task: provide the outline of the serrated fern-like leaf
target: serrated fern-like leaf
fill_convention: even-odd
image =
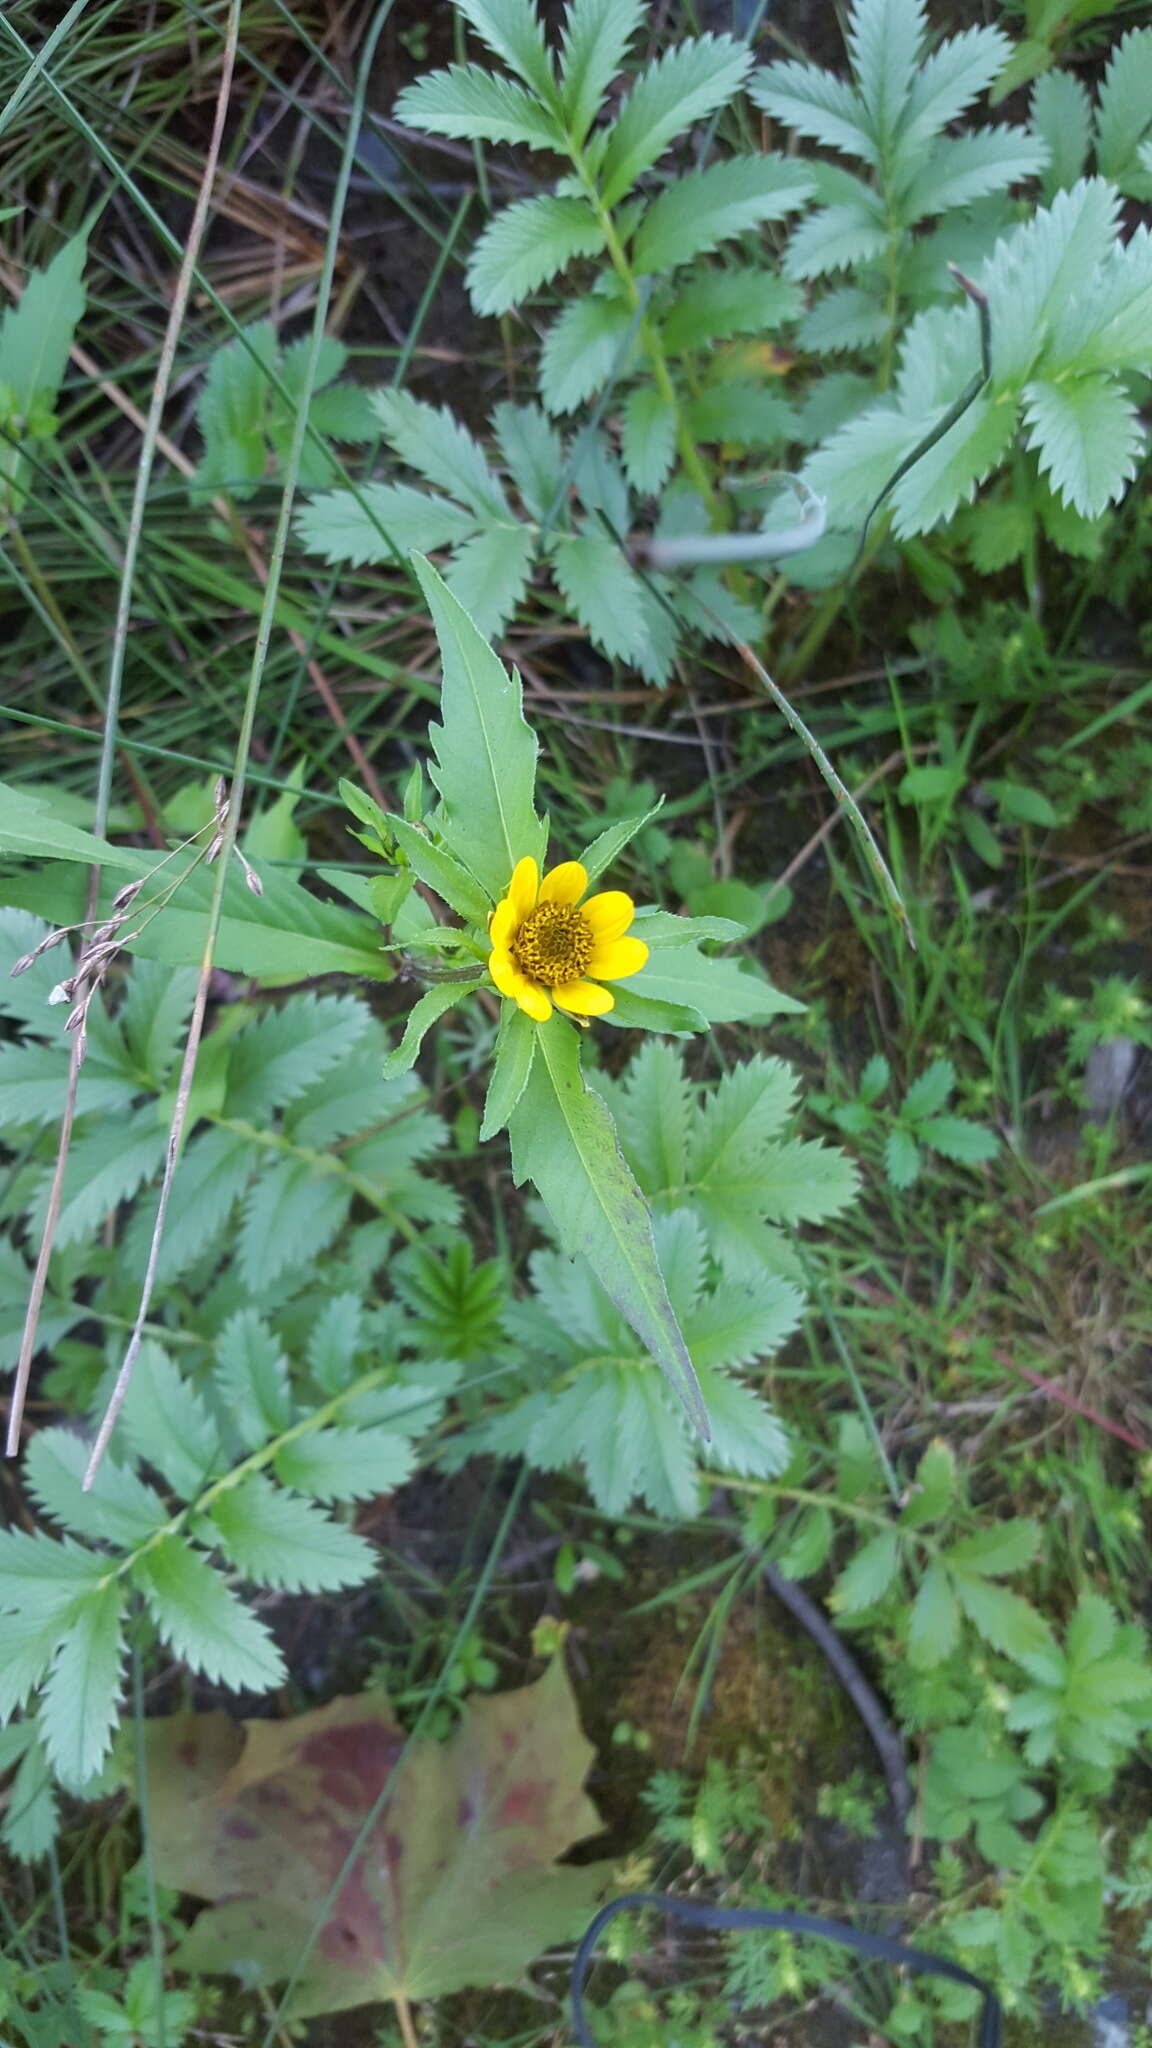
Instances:
[[[901,142],[908,148],[943,132],[949,124],[957,119],[996,78],[1011,50],[1010,40],[1000,29],[974,26],[943,42],[920,62],[907,96]]]
[[[550,550],[554,576],[570,608],[607,654],[627,659],[637,654],[646,637],[640,600],[639,581],[614,540],[604,532],[589,532],[554,538]]]
[[[565,306],[548,329],[540,354],[539,377],[541,398],[549,412],[560,414],[573,410],[606,382],[618,360],[622,371],[628,366],[628,356],[621,354],[634,318],[627,306],[617,298],[594,292]]]
[[[81,1438],[61,1426],[37,1432],[25,1453],[24,1475],[27,1486],[43,1511],[65,1528],[91,1540],[129,1548],[144,1541],[168,1521],[168,1512],[159,1494],[113,1458],[105,1457],[90,1491],[81,1486],[88,1459],[88,1447]]]
[[[198,969],[175,969],[163,962],[138,959],[134,961],[116,1021],[126,1045],[148,1085],[157,1093],[161,1092],[183,1043],[184,1029],[192,1008],[198,977]]]
[[[136,1455],[160,1472],[180,1500],[191,1500],[220,1467],[222,1452],[218,1431],[198,1393],[158,1343],[149,1339],[142,1344],[123,1412],[123,1427]]]
[[[1095,120],[1096,159],[1098,171],[1132,196],[1148,199],[1152,182],[1140,159],[1140,148],[1152,135],[1152,27],[1132,29],[1114,46],[1098,93]]]
[[[244,1285],[259,1297],[287,1269],[323,1252],[338,1232],[350,1209],[353,1191],[349,1182],[326,1171],[323,1159],[275,1158],[252,1183],[246,1195],[235,1249],[239,1274]]]
[[[356,997],[303,995],[243,1026],[233,1039],[225,1106],[227,1116],[251,1122],[286,1104],[314,1084],[319,1076],[345,1059],[369,1027],[370,1012]]]
[[[1031,126],[1049,152],[1049,160],[1042,177],[1042,190],[1048,202],[1059,189],[1071,187],[1084,171],[1091,137],[1092,103],[1086,88],[1071,72],[1052,70],[1036,81],[1031,100]]]
[[[216,1496],[208,1513],[224,1553],[245,1578],[257,1584],[295,1591],[322,1592],[365,1583],[377,1566],[370,1544],[308,1501],[278,1488],[261,1474],[252,1474]]]
[[[397,101],[393,116],[405,125],[431,133],[469,140],[520,143],[544,150],[564,149],[564,128],[552,111],[530,92],[508,79],[471,66],[454,65],[423,77],[404,90]]]
[[[252,1450],[284,1432],[293,1416],[288,1362],[272,1331],[256,1311],[247,1308],[230,1317],[216,1338],[213,1387],[244,1448]]]
[[[866,111],[858,94],[849,83],[818,67],[789,60],[768,65],[755,72],[749,86],[750,97],[763,112],[819,143],[873,165],[878,159]]]
[[[480,236],[469,263],[467,275],[470,294],[478,312],[495,315],[511,310],[543,283],[554,277],[576,258],[599,254],[605,246],[603,227],[588,203],[580,198],[547,194],[514,202],[497,215]]]
[[[132,1574],[160,1634],[181,1659],[211,1680],[238,1690],[265,1691],[282,1682],[287,1674],[283,1659],[267,1630],[225,1585],[218,1572],[179,1536],[173,1534],[151,1548],[137,1561]]]
[[[347,563],[356,566],[403,558],[409,549],[430,552],[465,542],[476,532],[479,514],[443,498],[430,495],[409,485],[368,482],[355,493],[338,489],[315,495],[297,514],[296,528],[303,546],[333,564]]]
[[[909,224],[969,205],[975,200],[1033,176],[1043,169],[1047,156],[1047,145],[1024,129],[1006,126],[984,128],[959,137],[943,137],[937,141],[927,162],[920,168],[902,192],[902,211]]]
[[[115,1579],[88,1598],[73,1617],[41,1691],[38,1725],[48,1759],[64,1785],[76,1790],[95,1774],[106,1758],[118,1717],[122,1678],[122,1586]]]
[[[927,16],[922,0],[858,0],[848,19],[847,39],[858,96],[867,113],[870,129],[881,159],[887,155],[897,135],[914,80],[919,52],[927,31]]]
[[[536,546],[534,529],[520,522],[504,522],[464,542],[456,550],[445,579],[448,587],[468,612],[481,632],[490,638],[497,636],[515,613],[529,582]]]
[[[45,1617],[42,1612],[30,1612],[0,1615],[0,1724],[22,1708],[29,1695],[41,1682],[66,1632],[65,1624],[56,1616]]]
[[[607,131],[601,167],[601,191],[605,205],[614,206],[631,188],[638,176],[659,158],[675,137],[725,104],[745,81],[752,63],[751,51],[728,35],[705,35],[685,41],[665,52],[640,74],[614,125]]]
[[[777,155],[737,157],[690,172],[668,185],[650,205],[637,230],[633,247],[635,269],[640,273],[667,273],[768,220],[779,219],[799,207],[812,192],[812,183],[801,167]]]
[[[319,1428],[293,1438],[276,1452],[274,1469],[280,1481],[295,1490],[322,1502],[365,1499],[392,1493],[410,1477],[417,1456],[410,1438],[386,1426]]]
[[[563,442],[542,411],[537,406],[502,403],[493,410],[493,425],[499,447],[526,508],[535,519],[542,519],[548,515],[556,501],[563,482],[565,454]]]
[[[564,115],[574,142],[581,144],[600,107],[606,91],[621,66],[629,44],[644,20],[644,0],[572,0],[566,14],[561,49],[561,93]]]
[[[757,267],[734,267],[727,269],[707,269],[685,281],[663,321],[663,344],[670,355],[696,348],[738,333],[768,334],[799,315],[803,302],[796,285]]]
[[[1113,377],[1083,376],[1056,381],[1034,380],[1024,388],[1024,410],[1029,429],[1029,445],[1036,450],[1041,468],[1062,500],[1087,517],[1095,517],[1122,495],[1125,483],[1134,475],[1145,442],[1136,407]]]
[[[405,392],[388,389],[375,392],[371,402],[386,438],[402,460],[474,513],[478,524],[507,517],[508,509],[503,491],[475,440],[447,408],[436,408]],[[408,540],[407,547],[418,546],[416,540]]]
[[[457,10],[494,53],[504,61],[548,106],[558,106],[559,98],[552,59],[545,43],[539,19],[530,0],[455,0]]]

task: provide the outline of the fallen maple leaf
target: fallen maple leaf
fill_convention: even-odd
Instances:
[[[250,1984],[291,1978],[318,1921],[323,1927],[294,1988],[288,2012],[302,2018],[388,1998],[402,2004],[468,1987],[513,1981],[546,1947],[580,1934],[607,1882],[610,1865],[560,1867],[555,1857],[603,1826],[581,1786],[594,1750],[582,1734],[566,1672],[558,1658],[535,1684],[499,1696],[469,1700],[449,1741],[406,1740],[381,1692],[345,1698],[291,1720],[236,1723],[223,1713],[177,1715],[147,1723],[150,1827],[156,1876],[162,1884],[217,1902],[200,1916],[171,1959],[192,1972],[237,1972]],[[351,1873],[332,1902],[331,1889],[381,1792],[385,1797]]]

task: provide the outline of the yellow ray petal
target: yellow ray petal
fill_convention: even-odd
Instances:
[[[582,905],[582,913],[599,942],[621,938],[632,920],[635,907],[631,898],[623,891],[608,891],[595,895]]]
[[[600,939],[594,949],[587,971],[589,975],[601,981],[621,979],[639,972],[649,958],[649,949],[643,942],[632,937],[623,937],[607,941]]]
[[[539,900],[565,906],[575,905],[583,895],[588,886],[588,875],[582,864],[576,861],[568,861],[554,868],[544,879],[540,886]]]
[[[536,905],[539,876],[537,865],[532,857],[526,856],[517,863],[510,882],[505,900],[512,904],[517,924],[526,916]]]
[[[546,992],[519,969],[506,952],[490,955],[489,968],[493,980],[500,993],[516,1001],[520,1008],[537,1021],[546,1022],[552,1012],[551,1002]]]
[[[605,1014],[613,1008],[615,1000],[611,992],[588,980],[581,979],[555,988],[551,991],[553,1001],[558,1008],[578,1016],[593,1016]]]
[[[494,948],[506,948],[517,926],[516,912],[510,897],[504,897],[496,907],[491,916],[489,924],[490,937]]]

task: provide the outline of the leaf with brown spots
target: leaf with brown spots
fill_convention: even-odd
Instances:
[[[581,1787],[591,1756],[563,1665],[558,1659],[535,1684],[501,1696],[471,1699],[449,1741],[406,1740],[381,1693],[342,1698],[293,1720],[234,1723],[224,1714],[180,1715],[147,1724],[150,1818],[156,1874],[161,1883],[214,1902],[198,1919],[172,1960],[194,1971],[236,1971],[248,1982],[273,1983],[292,1976],[319,1920],[323,1926],[294,1989],[289,2012],[296,2018],[388,1999],[408,2001],[514,1980],[550,1945],[578,1937],[606,1883],[607,1865],[568,1867],[555,1862],[573,1843],[599,1831],[602,1822]],[[384,1799],[357,1860],[331,1906],[328,1900],[364,1822],[382,1794]]]

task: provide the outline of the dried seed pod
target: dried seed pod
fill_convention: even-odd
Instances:
[[[123,886],[112,899],[112,910],[117,911],[124,911],[132,904],[144,885],[142,878]]]
[[[222,849],[224,842],[224,838],[222,832],[217,832],[207,851],[206,860],[209,865],[215,861]]]

